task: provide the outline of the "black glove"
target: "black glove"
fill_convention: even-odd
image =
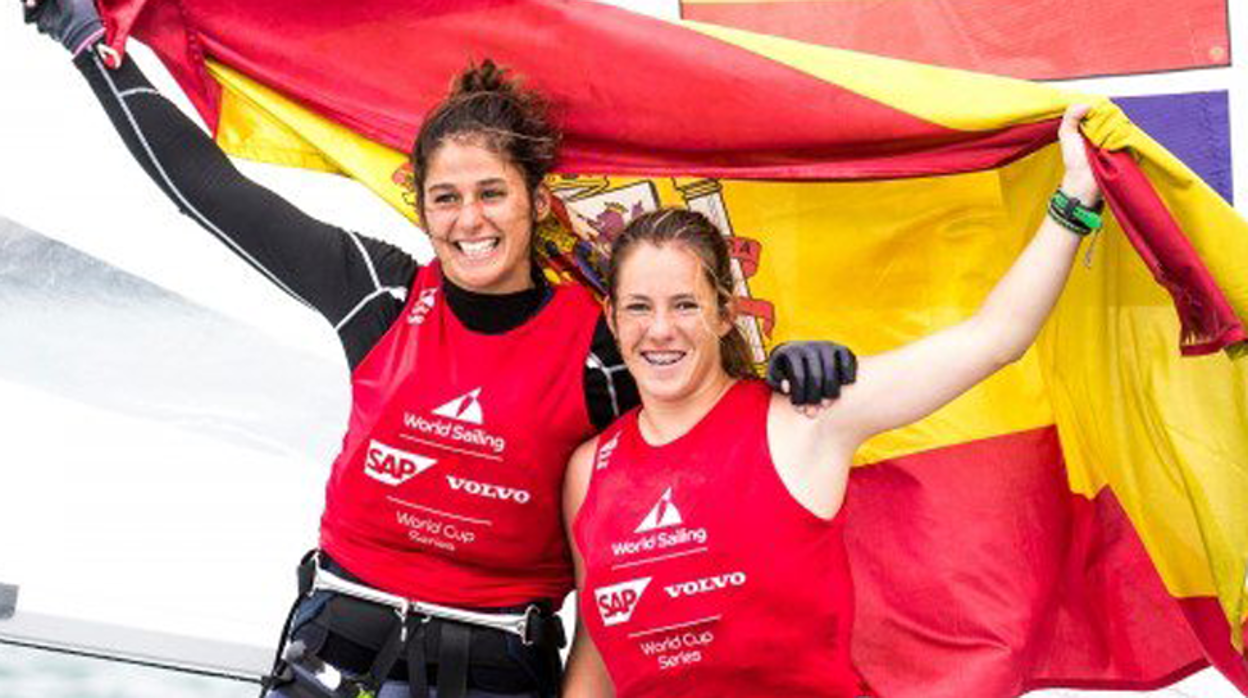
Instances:
[[[787,380],[791,402],[795,405],[817,405],[824,399],[835,399],[839,397],[842,384],[852,384],[856,379],[857,359],[853,352],[845,346],[829,342],[815,341],[800,341],[781,344],[772,350],[769,360],[766,380],[773,390],[782,391],[782,382]]]
[[[94,0],[36,0],[32,3],[27,0],[23,3],[25,21],[36,25],[39,32],[47,35],[60,43],[75,56],[82,51],[104,37],[104,28],[96,9]]]

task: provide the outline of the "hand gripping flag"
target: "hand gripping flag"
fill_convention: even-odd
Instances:
[[[847,506],[858,605],[853,656],[866,677],[885,696],[1010,696],[1040,686],[1150,687],[1163,685],[1211,662],[1248,695],[1243,646],[1248,516],[1248,369],[1229,357],[1248,339],[1248,224],[1186,167],[1137,128],[1108,100],[1018,81],[919,65],[689,22],[670,24],[591,3],[550,0],[377,1],[349,4],[262,0],[111,0],[103,3],[111,46],[120,52],[131,34],[155,48],[228,151],[239,156],[350,175],[411,218],[411,177],[404,158],[423,115],[470,60],[488,57],[514,69],[551,98],[565,133],[561,170],[548,181],[563,204],[561,217],[543,231],[549,274],[585,278],[591,257],[559,221],[611,234],[638,212],[666,204],[702,210],[722,227],[732,247],[745,330],[761,363],[767,347],[787,339],[828,337],[871,354],[923,336],[971,315],[1038,225],[1062,172],[1055,140],[1059,116],[1070,102],[1095,105],[1083,128],[1111,211],[1106,229],[1092,238],[1040,340],[1024,358],[920,423],[874,438],[858,453]]]

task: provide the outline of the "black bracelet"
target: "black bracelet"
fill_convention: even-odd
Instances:
[[[1061,226],[1080,236],[1086,236],[1100,229],[1103,225],[1103,220],[1100,214],[1104,207],[1103,200],[1091,207],[1084,206],[1078,198],[1066,194],[1060,188],[1055,191],[1048,204],[1048,215]]]

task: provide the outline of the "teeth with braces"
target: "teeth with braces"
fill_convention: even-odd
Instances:
[[[654,365],[665,366],[674,364],[684,357],[684,352],[644,352],[642,354],[646,361]]]

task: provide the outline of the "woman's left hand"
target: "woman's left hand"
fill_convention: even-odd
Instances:
[[[1065,168],[1065,173],[1061,186],[1063,192],[1078,199],[1084,206],[1091,207],[1100,200],[1100,190],[1091,167],[1086,143],[1079,130],[1080,121],[1090,112],[1090,106],[1078,104],[1069,106],[1065,112],[1058,132]]]

